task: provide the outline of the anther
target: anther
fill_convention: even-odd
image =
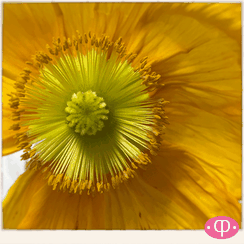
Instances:
[[[84,37],[85,43],[89,43],[88,42],[87,34],[85,32]]]
[[[116,44],[120,45],[122,41],[122,40],[121,36],[118,40],[118,43]]]
[[[33,63],[29,61],[24,62],[29,65],[33,66]]]
[[[140,60],[140,63],[142,63],[149,58],[147,56],[143,58]]]

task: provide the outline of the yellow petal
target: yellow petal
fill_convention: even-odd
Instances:
[[[69,36],[74,34],[77,28],[83,32],[87,32],[91,31],[100,35],[104,33],[108,35],[113,41],[122,36],[126,43],[129,50],[146,55],[153,51],[154,57],[166,57],[169,53],[173,54],[180,50],[183,51],[188,51],[192,45],[198,45],[217,35],[227,35],[240,43],[240,29],[241,25],[240,12],[241,4],[201,4],[197,3],[185,4],[165,4],[159,3],[147,4],[138,4],[126,3],[120,4],[116,3],[74,4],[68,4],[62,3],[58,5],[62,11],[66,31]]]
[[[128,47],[128,51],[139,53],[138,60],[144,56],[151,56],[152,60],[159,60],[167,58],[179,53],[187,53],[197,46],[201,45],[217,37],[221,38],[225,35],[234,39],[233,42],[236,42],[236,37],[240,38],[240,4],[200,4],[196,3],[190,4],[114,4],[102,3],[62,4],[4,4],[4,11],[5,18],[4,23],[3,67],[5,72],[18,74],[23,67],[25,61],[29,59],[37,51],[45,50],[46,44],[51,44],[53,37],[61,36],[65,35],[70,36],[74,35],[77,29],[83,32],[94,31],[98,36],[104,33],[110,36],[113,41],[122,35],[125,42]],[[32,45],[25,45],[31,41]]]
[[[214,73],[219,78],[224,78],[222,86],[225,87],[226,79],[232,75],[238,76],[238,71],[236,65],[240,65],[241,55],[240,43],[241,31],[240,4],[194,4],[167,4],[155,5],[155,10],[151,10],[150,18],[146,15],[147,22],[144,23],[131,34],[128,43],[128,48],[139,54],[138,59],[144,56],[148,56],[153,62],[152,70],[162,75],[162,81],[175,83],[179,77],[192,82],[200,82],[200,78],[194,76],[197,72],[200,76],[203,72],[207,72],[206,76],[212,78]],[[205,76],[201,76],[201,82],[204,82]],[[225,68],[224,72],[219,70],[220,67]],[[229,65],[229,63],[234,61],[233,65]]]
[[[165,139],[173,144],[177,145],[199,158],[201,160],[201,164],[207,172],[219,182],[219,184],[226,185],[227,189],[235,195],[239,200],[241,197],[241,126],[240,119],[238,122],[234,122],[228,119],[210,113],[198,108],[187,106],[183,104],[175,104],[170,107],[169,116],[172,122],[168,127],[165,135]]]
[[[122,35],[129,49],[127,50],[136,52],[144,56],[153,53],[153,60],[168,57],[178,52],[188,52],[195,46],[208,41],[213,37],[226,35],[231,38],[240,42],[240,28],[241,24],[240,13],[240,4],[201,4],[197,3],[187,4],[137,4],[125,3],[121,4],[115,3],[96,3],[68,4],[62,3],[60,4],[5,4],[4,11],[5,18],[4,23],[4,48],[3,64],[9,70],[8,63],[15,61],[15,69],[18,65],[19,61],[26,61],[38,50],[44,50],[47,43],[51,45],[52,37],[66,35],[70,36],[74,35],[77,29],[83,32],[87,32],[92,31],[99,35],[104,33],[110,36],[113,41]],[[32,45],[25,45],[31,41]]]
[[[236,90],[240,92],[241,85],[240,80],[241,75],[240,70],[240,63],[241,57],[240,46],[238,45],[232,40],[225,37],[219,37],[215,38],[211,38],[209,41],[195,47],[188,51],[176,54],[176,55],[166,60],[157,61],[153,65],[153,70],[161,74],[162,78],[162,82],[171,87],[178,85],[181,86],[186,86],[192,84],[196,84],[204,86],[209,86],[213,88],[218,89],[221,91],[226,90]]]
[[[26,66],[25,62],[30,60],[32,56],[36,54],[37,51],[46,51],[46,44],[52,44],[52,38],[58,35],[64,35],[63,27],[60,22],[52,5],[53,4],[11,4],[5,3],[4,6],[3,38],[3,74],[14,81],[19,74]]]
[[[9,130],[10,126],[14,123],[13,122],[11,118],[12,110],[5,106],[3,106],[3,110],[2,127],[2,153],[4,155],[2,156],[7,155],[19,150],[17,147],[17,142],[15,136],[16,132],[12,130]]]
[[[236,40],[240,43],[241,39],[240,29],[241,23],[241,4],[223,3],[218,4],[212,3],[213,4],[205,3],[198,3],[190,4],[182,3],[180,4],[176,4],[171,7],[172,11],[169,10],[169,14],[173,13],[178,14],[185,16],[189,16],[196,19],[200,22],[204,22],[206,24],[210,26],[214,26],[227,34],[227,35]]]
[[[76,222],[78,211],[79,195],[75,194],[71,194],[55,191],[47,185],[47,183],[43,178],[43,174],[39,171],[28,171],[21,175],[10,190],[3,204],[4,228],[11,229],[22,229],[76,229]]]
[[[9,103],[9,99],[10,97],[6,95],[9,94],[14,91],[13,84],[12,86],[13,80],[7,78],[7,77],[3,76],[3,86],[2,84],[3,92],[2,100],[3,104],[2,109],[3,114],[2,123],[2,153],[4,156],[15,152],[19,150],[16,138],[16,131],[10,130],[9,128],[15,123],[19,121],[13,121],[12,118],[12,113],[14,109],[11,109],[8,103]],[[26,131],[26,127],[22,127],[21,129],[17,131],[17,133],[21,133]]]
[[[188,208],[175,199],[167,197],[162,191],[156,189],[153,184],[146,182],[139,176],[135,179],[131,179],[126,183],[120,185],[119,189],[112,189],[108,192],[93,197],[83,193],[82,195],[65,193],[52,189],[43,178],[43,174],[39,171],[27,171],[19,178],[9,191],[8,195],[3,204],[3,221],[5,229],[105,229],[185,229],[198,228],[203,226],[205,222],[198,220],[198,211],[197,207],[190,212],[188,209],[192,207],[192,203],[188,202]],[[218,214],[215,208],[213,213]]]
[[[227,189],[235,195],[239,200],[241,197],[241,105],[241,81],[238,66],[233,59],[226,68],[220,66],[217,72],[211,68],[211,63],[209,63],[209,72],[200,73],[200,72],[178,76],[174,83],[170,81],[156,96],[161,96],[170,102],[166,109],[167,116],[169,117],[170,124],[166,129],[164,139],[173,144],[178,146],[202,159],[202,167],[213,177],[218,179],[219,183],[226,185]],[[228,67],[236,67],[236,72],[224,73],[231,69]]]
[[[126,39],[128,39],[131,33],[136,29],[138,25],[141,25],[141,21],[149,11],[152,5],[147,3],[145,4],[125,3],[121,4],[107,3],[75,3],[71,4],[63,3],[59,3],[60,9],[62,10],[65,27],[68,36],[72,36],[78,29],[82,33],[87,33],[91,31],[98,35],[105,34],[109,36],[113,42],[121,36]]]
[[[170,124],[166,129],[164,139],[201,159],[200,164],[209,175],[214,178],[237,198],[240,199],[241,195],[241,80],[241,49],[240,45],[228,30],[230,26],[226,27],[227,33],[213,23],[211,27],[206,25],[206,21],[201,22],[195,14],[202,9],[206,15],[207,9],[202,4],[200,8],[194,8],[195,4],[192,8],[192,13],[187,17],[182,17],[182,32],[176,33],[177,26],[169,31],[168,36],[172,36],[172,40],[180,47],[173,53],[167,57],[158,58],[153,65],[153,70],[161,74],[162,82],[166,85],[156,94],[156,97],[162,97],[171,102],[166,109],[166,113],[169,118]],[[239,5],[220,5],[226,10],[222,13],[217,14],[218,10],[213,5],[209,5],[216,15],[207,14],[210,19],[218,19],[224,23],[229,17],[232,23],[238,23],[233,28],[240,31],[239,15],[231,17],[230,12],[238,11]],[[190,23],[187,19],[193,17],[199,21]],[[179,6],[174,9],[181,13]],[[227,6],[231,6],[229,10],[225,9]],[[171,21],[178,17],[173,16]],[[193,28],[190,32],[186,32],[191,28]],[[185,9],[191,10],[190,6]]]
[[[51,4],[4,4],[3,42],[3,129],[3,155],[7,155],[19,150],[16,144],[16,139],[14,138],[15,132],[7,129],[14,123],[11,119],[11,110],[8,104],[9,97],[6,95],[14,92],[13,85],[19,74],[26,66],[25,62],[30,60],[31,56],[35,54],[38,51],[45,50],[47,43],[51,44],[53,35],[63,31],[57,26],[57,21],[55,21],[55,17],[54,10]],[[27,129],[22,129],[17,132],[20,133]]]
[[[35,173],[34,171],[29,172],[22,175],[17,179],[15,183],[10,189],[6,197],[3,202],[2,206],[4,210],[3,211],[5,216],[9,216],[6,218],[4,218],[3,225],[7,228],[16,228],[21,220],[25,215],[28,209],[28,200],[26,200],[32,196],[27,195],[28,190],[33,188],[34,187],[30,184],[32,176],[36,174]],[[21,204],[17,207],[16,201],[13,200],[18,198],[18,202]]]
[[[207,170],[204,169],[202,159],[192,154],[191,152],[183,150],[164,142],[158,156],[154,157],[153,164],[149,166],[147,170],[140,172],[141,177],[150,185],[155,189],[156,189],[180,206],[186,211],[196,217],[195,221],[191,223],[191,228],[203,229],[206,222],[209,219],[216,216],[228,216],[234,218],[240,225],[241,219],[241,206],[233,195],[227,191],[225,186],[220,183],[217,177],[210,175]],[[222,165],[223,169],[226,165]]]

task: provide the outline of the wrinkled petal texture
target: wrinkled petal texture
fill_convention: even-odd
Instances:
[[[161,75],[164,87],[152,95],[170,101],[165,110],[170,122],[165,131],[164,140],[160,153],[146,171],[139,170],[137,179],[131,180],[120,188],[94,198],[84,195],[80,196],[56,191],[47,186],[40,173],[28,171],[20,177],[10,191],[4,203],[4,228],[35,229],[201,229],[209,218],[222,215],[230,216],[240,222],[240,205],[237,200],[241,198],[241,5],[237,4],[171,3],[160,4],[116,3],[112,4],[100,3],[62,3],[60,4],[4,4],[3,42],[3,153],[7,155],[17,150],[14,139],[14,133],[7,130],[12,122],[6,94],[12,91],[14,81],[32,55],[37,51],[44,51],[46,44],[51,44],[53,37],[72,36],[77,29],[82,33],[94,32],[98,36],[105,33],[114,41],[121,36],[127,46],[128,52],[137,52],[136,64],[143,57],[148,56],[153,70]]]
[[[15,132],[8,130],[13,123],[11,116],[12,109],[9,108],[8,102],[9,98],[7,94],[16,91],[13,87],[15,80],[26,66],[25,62],[30,60],[32,56],[38,51],[46,51],[46,44],[51,44],[53,36],[61,34],[57,19],[54,10],[50,4],[4,4],[3,45],[3,100],[3,126],[2,130],[3,138],[3,155],[7,155],[19,150],[16,144],[16,140],[14,136]],[[26,131],[26,128],[18,131],[20,132]]]
[[[165,144],[160,155],[155,158],[153,166],[149,167],[148,171],[139,171],[136,179],[132,179],[121,185],[119,189],[112,189],[108,192],[91,197],[85,194],[81,195],[54,190],[46,182],[41,171],[27,171],[19,178],[9,192],[7,197],[4,202],[3,209],[4,228],[11,229],[124,229],[203,229],[205,223],[208,219],[217,215],[226,215],[236,219],[240,224],[240,206],[235,198],[218,186],[217,182],[206,174],[197,160],[183,151],[169,145]]]

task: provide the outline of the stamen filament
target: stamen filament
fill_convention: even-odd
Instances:
[[[134,65],[137,55],[132,53],[127,54],[125,45],[120,37],[115,43],[110,42],[108,37],[104,35],[100,39],[90,32],[81,36],[78,31],[72,38],[54,39],[53,47],[47,46],[50,55],[40,52],[35,55],[32,62],[26,62],[31,68],[23,71],[15,85],[16,92],[10,94],[10,107],[15,109],[11,118],[16,122],[10,129],[17,131],[24,126],[28,127],[28,133],[17,133],[16,137],[20,148],[24,149],[23,160],[27,160],[27,167],[36,169],[41,167],[47,176],[49,184],[53,185],[53,189],[62,189],[81,194],[85,189],[89,195],[96,190],[100,192],[108,191],[111,186],[115,188],[120,183],[127,180],[137,173],[133,170],[151,163],[149,154],[155,155],[160,145],[160,137],[167,119],[164,115],[164,106],[168,103],[163,100],[153,100],[148,93],[161,87],[160,76],[152,72],[148,57],[138,60],[136,69]]]

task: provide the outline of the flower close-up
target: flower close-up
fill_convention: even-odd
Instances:
[[[3,91],[2,122],[3,156],[8,157],[21,150],[21,158],[25,163],[25,171],[10,188],[2,204],[4,229],[70,229],[93,230],[204,229],[205,222],[216,216],[227,216],[233,218],[241,226],[241,53],[241,5],[234,3],[210,4],[204,3],[4,3],[3,8],[3,70],[2,85]]]

